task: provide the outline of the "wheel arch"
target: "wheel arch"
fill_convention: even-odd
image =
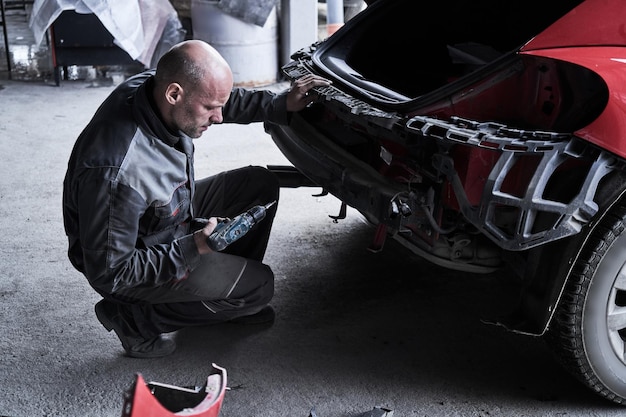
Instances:
[[[599,210],[595,218],[590,222],[576,235],[562,239],[531,249],[527,253],[525,265],[521,273],[524,283],[520,293],[517,305],[511,313],[498,324],[514,332],[536,336],[543,336],[548,329],[562,295],[572,268],[596,227],[613,206],[622,200],[626,200],[626,170],[616,170],[607,176],[598,187],[595,200],[598,204]]]

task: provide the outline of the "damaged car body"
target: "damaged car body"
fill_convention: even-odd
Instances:
[[[312,72],[333,81],[331,86],[315,88],[320,100],[294,116],[288,126],[266,124],[266,129],[285,156],[310,181],[362,213],[377,228],[372,247],[381,251],[385,238],[391,236],[418,255],[447,268],[475,273],[492,272],[510,266],[525,282],[517,309],[498,324],[517,332],[544,337],[564,366],[590,388],[612,401],[626,404],[626,163],[626,34],[622,29],[626,11],[620,0],[586,0],[503,2],[495,0],[439,1],[424,7],[413,0],[376,0],[327,39],[295,53],[282,71],[290,81]]]

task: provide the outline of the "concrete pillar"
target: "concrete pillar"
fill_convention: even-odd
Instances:
[[[281,28],[280,39],[281,49],[280,54],[281,66],[289,62],[291,54],[317,41],[318,35],[318,17],[317,0],[281,0]]]

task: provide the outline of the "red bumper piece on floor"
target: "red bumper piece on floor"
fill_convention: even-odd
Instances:
[[[122,417],[170,417],[183,416],[206,417],[218,417],[226,389],[227,374],[225,369],[213,364],[213,370],[208,377],[205,385],[199,388],[188,388],[153,382],[146,383],[140,373],[136,375],[136,379],[132,387],[125,393]]]

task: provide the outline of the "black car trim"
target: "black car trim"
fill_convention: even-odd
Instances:
[[[266,123],[265,128],[271,135],[274,141],[283,154],[306,176],[347,204],[355,208],[372,221],[386,223],[397,229],[400,227],[400,220],[390,209],[392,200],[401,194],[409,192],[405,185],[392,181],[380,175],[370,166],[346,153],[327,139],[304,121],[300,115],[294,114],[289,126],[284,126]]]
[[[600,181],[619,165],[617,158],[572,135],[558,133],[512,129],[498,123],[482,123],[454,117],[450,122],[423,116],[415,116],[406,122],[407,129],[419,135],[434,138],[451,145],[462,144],[500,150],[500,156],[486,181],[480,203],[477,207],[470,204],[452,159],[443,153],[437,155],[433,162],[451,183],[464,215],[474,226],[481,230],[504,250],[523,250],[578,233],[598,212],[598,205],[593,201]],[[570,158],[591,161],[586,167],[585,178],[575,196],[566,203],[546,198],[546,189],[552,177],[564,161]],[[515,196],[502,190],[502,185],[518,159],[535,155],[541,158],[523,196]],[[496,212],[504,207],[514,209],[517,213],[515,228],[511,231],[505,231],[497,225]],[[536,220],[540,213],[552,213],[556,216],[553,224],[537,226]]]

